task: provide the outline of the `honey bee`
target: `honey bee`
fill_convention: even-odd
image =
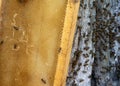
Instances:
[[[80,7],[84,7],[83,6],[80,2]]]
[[[93,50],[90,50],[89,54],[93,54]]]
[[[87,71],[82,71],[83,73],[87,73]]]
[[[87,66],[89,64],[85,63],[84,66]]]
[[[90,16],[92,15],[88,16],[90,18],[93,16]]]
[[[80,67],[82,64],[83,63],[79,63],[78,66]]]
[[[86,45],[89,40],[90,39],[88,39],[87,38],[84,42]]]
[[[18,48],[18,45],[16,44],[14,44],[13,48],[16,49]]]
[[[87,50],[85,51],[89,50],[89,47],[84,47],[84,50]]]
[[[108,7],[110,6],[110,3],[109,3],[105,6]]]
[[[81,30],[82,28],[82,26],[77,26],[79,27],[77,28]]]
[[[41,81],[45,84],[46,84],[46,82],[42,77]]]
[[[86,63],[90,62],[89,61],[89,59],[84,62]]]
[[[60,53],[62,49],[61,46],[58,50],[59,54]]]
[[[73,78],[71,76],[67,76],[68,80],[69,79]]]
[[[89,21],[88,23],[89,27],[91,24]]]
[[[93,1],[93,7],[97,7],[97,1]]]
[[[113,56],[114,56],[115,52],[110,52],[110,55]]]
[[[119,11],[118,16],[120,16],[120,12]]]
[[[107,72],[105,71],[100,71],[100,73],[105,74]]]
[[[110,68],[108,67],[103,67],[101,68],[107,70],[105,71],[110,71]]]
[[[0,42],[0,44],[1,46],[4,42],[2,39]]]
[[[102,3],[104,3],[104,0],[101,0]]]
[[[104,46],[103,49],[105,52],[107,50],[107,46]]]
[[[78,67],[76,71],[79,71],[80,69],[80,67]]]
[[[78,85],[74,82],[76,81],[73,81],[72,86],[76,86]]]
[[[87,58],[90,56],[87,54],[83,54],[84,57]]]
[[[85,79],[80,79],[80,82],[83,82],[84,80]]]
[[[79,19],[77,20],[81,19],[81,16],[76,17]]]
[[[78,3],[80,1],[78,0],[73,0],[74,3]]]
[[[17,0],[21,3],[25,3],[29,0]]]
[[[88,8],[87,7],[86,3],[84,6],[84,9]]]
[[[75,70],[73,73],[76,77],[77,73]]]
[[[88,78],[91,78],[91,75],[89,75]]]
[[[12,27],[16,30],[19,30],[19,27],[15,26]]]
[[[84,0],[81,0],[82,5],[84,2]]]
[[[86,34],[87,33],[83,33],[83,38],[85,38]]]

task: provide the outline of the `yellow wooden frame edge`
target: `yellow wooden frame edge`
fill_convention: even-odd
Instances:
[[[78,12],[80,1],[78,0],[68,0],[67,3],[67,5],[65,17],[63,30],[61,42],[60,46],[61,50],[59,54],[58,55],[58,59],[57,64],[55,77],[54,81],[54,85],[52,86],[65,86],[66,79],[69,63],[70,57],[72,46],[74,36],[76,23]]]

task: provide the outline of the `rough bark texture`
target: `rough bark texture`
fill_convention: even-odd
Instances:
[[[79,12],[78,17],[77,27],[74,40],[72,53],[71,56],[71,60],[70,64],[69,69],[66,86],[120,86],[120,0],[81,0],[80,8]]]
[[[91,19],[90,16],[92,16],[90,11],[91,11],[92,4],[93,0],[83,0],[80,5],[81,5],[79,14],[78,16],[77,29],[75,37],[72,55],[71,61],[72,61],[70,65],[69,75],[67,83],[68,86],[81,85],[87,86],[86,85],[90,86],[91,80],[90,76],[91,78],[92,65],[93,61],[92,54],[93,49],[92,36],[93,28],[92,28],[90,23]]]

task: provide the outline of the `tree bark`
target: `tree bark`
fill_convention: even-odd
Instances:
[[[71,57],[70,66],[69,64],[69,69],[66,86],[119,86],[120,84],[120,59],[119,61],[120,55],[120,0],[81,0],[80,8],[78,16],[78,20],[76,30]]]

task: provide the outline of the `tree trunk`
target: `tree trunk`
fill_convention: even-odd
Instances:
[[[76,32],[75,34],[73,47],[72,51],[71,58],[67,80],[67,86],[113,86],[119,86],[120,82],[120,60],[119,62],[120,54],[120,8],[120,0],[81,0],[80,8],[78,16],[78,20]]]

